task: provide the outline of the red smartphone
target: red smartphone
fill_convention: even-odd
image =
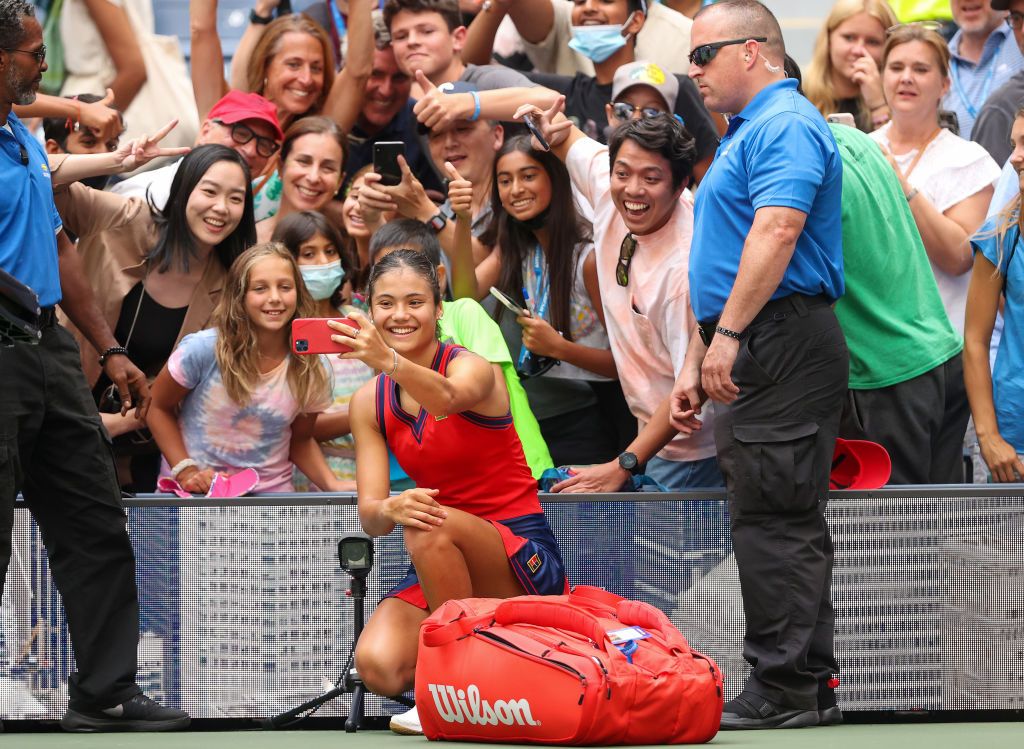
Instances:
[[[338,333],[326,324],[331,320],[359,329],[358,322],[350,318],[297,318],[292,322],[291,349],[294,354],[301,355],[311,355],[349,353],[353,350],[350,346],[334,342],[330,337]]]

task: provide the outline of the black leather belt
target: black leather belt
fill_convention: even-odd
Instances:
[[[823,294],[811,296],[795,293],[787,296],[772,300],[765,304],[748,326],[747,330],[753,326],[770,320],[779,321],[783,320],[795,313],[800,316],[806,316],[808,310],[832,304],[830,298]],[[698,332],[703,343],[708,347],[714,337],[719,318],[712,320],[698,322]]]

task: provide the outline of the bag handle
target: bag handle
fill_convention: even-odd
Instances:
[[[494,621],[499,624],[507,625],[521,623],[563,629],[578,633],[600,644],[605,638],[606,630],[596,617],[580,609],[567,606],[562,600],[546,601],[541,596],[521,599],[510,599],[499,605],[494,611]]]
[[[690,649],[688,642],[671,621],[662,611],[644,602],[622,599],[616,609],[616,615],[622,623],[628,626],[637,626],[660,635],[669,645],[680,649],[687,653]]]
[[[490,624],[494,618],[491,613],[472,616],[465,616],[443,625],[424,625],[421,635],[422,645],[429,647],[438,647],[470,635],[478,627]]]

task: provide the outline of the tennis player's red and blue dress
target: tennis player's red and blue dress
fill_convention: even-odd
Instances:
[[[417,416],[406,412],[400,403],[398,383],[382,373],[376,381],[376,414],[381,433],[401,466],[419,487],[440,490],[436,498],[439,503],[474,515],[490,522],[500,533],[512,570],[527,594],[552,595],[568,592],[564,564],[556,541],[544,515],[537,496],[537,484],[527,464],[511,415],[492,417],[466,411],[439,418],[430,415],[421,407]],[[428,608],[414,568],[410,567],[408,574],[387,594],[424,609]],[[430,367],[444,376],[450,362],[466,348],[441,342]]]

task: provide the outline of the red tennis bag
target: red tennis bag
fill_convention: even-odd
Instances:
[[[693,650],[663,612],[648,604],[625,599],[593,587],[577,586],[571,595],[518,597],[509,599],[468,599],[447,601],[424,621],[420,631],[415,690],[419,718],[428,739],[581,745],[700,743],[710,741],[718,731],[723,705],[722,674],[714,660]]]

